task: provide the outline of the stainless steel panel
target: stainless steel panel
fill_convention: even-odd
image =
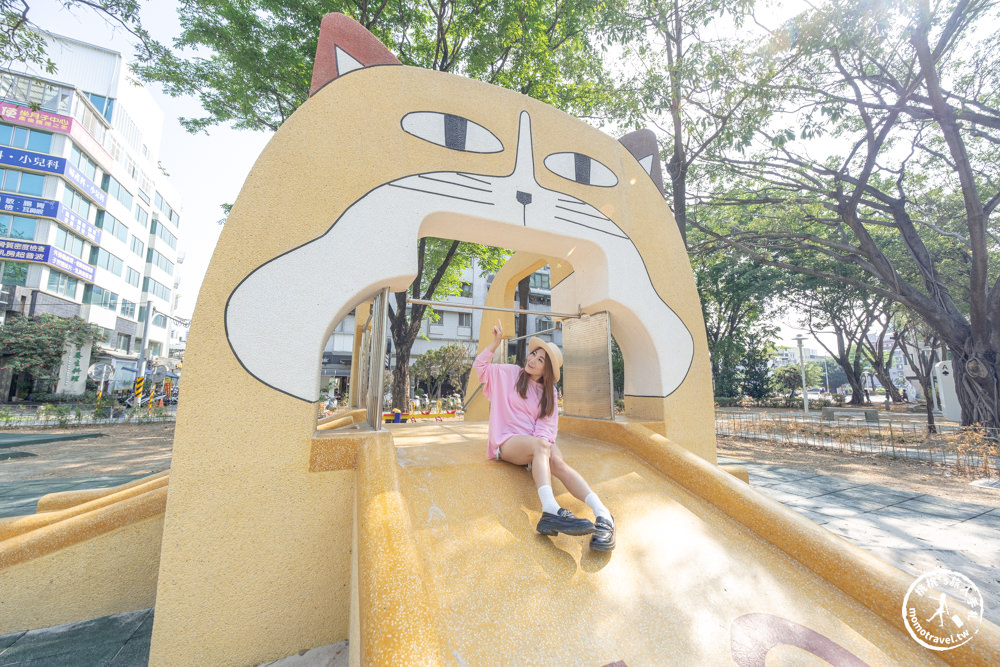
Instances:
[[[610,320],[607,312],[563,320],[563,411],[564,415],[609,420],[614,420],[611,360]]]

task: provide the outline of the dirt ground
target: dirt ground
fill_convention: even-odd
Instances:
[[[782,444],[720,436],[718,443],[718,454],[754,462],[778,465],[841,477],[860,483],[900,488],[938,496],[961,502],[1000,507],[1000,490],[969,485],[971,482],[984,476],[959,473],[955,468],[918,461],[867,454],[838,452],[788,443]]]
[[[35,456],[0,460],[0,482],[56,478],[77,478],[156,473],[169,467],[174,433],[174,422],[131,425],[110,425],[72,429],[23,429],[17,433],[102,433],[100,437],[22,446],[0,450],[0,452],[25,452]],[[908,489],[965,502],[1000,507],[1000,490],[969,485],[977,476],[960,474],[954,469],[926,463],[865,454],[852,454],[793,445],[719,437],[718,455],[813,471],[847,478],[854,481]]]

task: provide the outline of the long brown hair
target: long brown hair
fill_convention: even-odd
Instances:
[[[541,378],[542,392],[540,403],[539,418],[549,417],[555,408],[554,390],[554,372],[552,366],[552,362],[546,353],[544,368]],[[532,379],[522,368],[516,384],[516,390],[523,400],[526,398],[527,389]]]

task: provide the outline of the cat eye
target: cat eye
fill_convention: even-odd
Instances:
[[[544,164],[550,171],[559,176],[581,184],[603,187],[612,187],[618,184],[617,176],[604,164],[586,155],[572,152],[565,152],[552,154],[545,158]]]
[[[474,122],[462,117],[450,114],[435,112],[411,112],[404,116],[401,122],[402,129],[412,135],[440,146],[455,150],[478,153],[496,153],[503,151],[503,146],[499,139],[488,130]]]

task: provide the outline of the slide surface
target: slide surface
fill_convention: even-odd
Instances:
[[[486,425],[477,423],[393,426],[399,480],[444,661],[453,664],[712,664],[784,664],[886,664],[939,664],[935,655],[812,571],[703,500],[695,496],[621,446],[560,432],[558,443],[567,461],[589,481],[615,516],[618,527],[617,549],[609,554],[588,550],[588,537],[544,537],[533,530],[541,512],[531,476],[524,468],[486,460]],[[559,502],[581,516],[593,516],[556,481],[554,486]]]

